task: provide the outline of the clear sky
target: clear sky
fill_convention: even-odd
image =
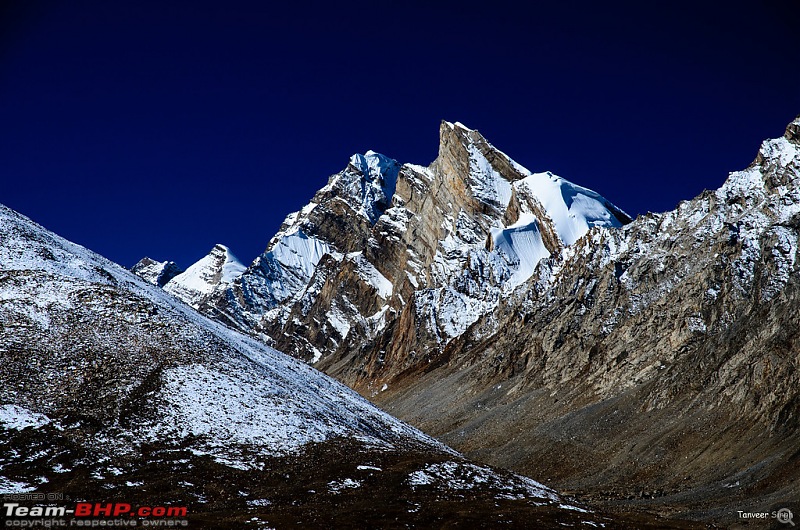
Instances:
[[[247,263],[263,250],[286,214],[303,206],[354,153],[372,149],[402,161],[426,165],[436,158],[439,120],[459,121],[482,132],[495,145],[532,171],[548,170],[599,192],[631,214],[665,210],[723,182],[728,173],[750,164],[762,139],[778,136],[800,109],[800,63],[797,52],[800,12],[796,1],[708,2],[474,2],[460,1],[332,2],[87,0],[42,2],[5,0],[0,13],[0,201],[66,237],[129,267],[145,255],[186,267],[222,242]]]

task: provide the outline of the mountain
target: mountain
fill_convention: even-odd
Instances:
[[[345,170],[333,176],[304,209],[290,215],[263,255],[224,291],[215,292],[204,311],[211,316],[309,362],[468,455],[535,476],[549,476],[557,486],[619,511],[644,510],[661,515],[735,524],[738,510],[773,511],[798,498],[800,403],[798,395],[798,244],[800,118],[793,120],[782,137],[764,142],[750,167],[731,174],[722,187],[681,203],[674,211],[631,218],[600,195],[549,173],[531,173],[487,142],[478,132],[457,123],[442,122],[438,157],[429,167],[397,163],[373,152],[354,156]]]
[[[158,262],[148,257],[144,257],[131,268],[131,272],[137,275],[149,283],[157,286],[162,287],[173,278],[184,271],[173,262],[169,261]]]
[[[338,263],[354,259],[354,252],[366,245],[372,227],[389,206],[396,184],[400,167],[397,162],[369,150],[365,155],[353,154],[347,167],[341,172],[330,177],[328,184],[320,190],[305,208],[287,216],[280,230],[271,240],[266,251],[253,262],[236,282],[225,292],[218,293],[212,303],[220,315],[247,331],[258,330],[273,322],[286,322],[290,307],[298,303],[313,277],[321,259],[325,257]],[[380,273],[370,270],[366,273],[381,283]],[[316,350],[308,348],[306,358],[317,356]]]
[[[244,271],[245,267],[230,251],[225,245],[217,244],[206,256],[192,265],[185,271],[175,276],[164,285],[164,290],[176,296],[195,308],[199,308],[203,304],[217,292],[225,291]]]
[[[405,332],[398,324],[414,326],[426,339],[422,349],[440,350],[530,276],[540,260],[561,252],[594,226],[619,227],[631,218],[597,193],[549,173],[532,173],[489,144],[479,133],[458,123],[443,122],[440,128],[440,156],[428,167],[400,163],[374,152],[353,156],[344,171],[332,176],[306,207],[289,215],[264,252],[225,290],[215,291],[202,311],[297,357],[326,368],[336,364],[359,374],[365,364],[391,353],[384,347]],[[403,351],[404,362],[393,366],[405,369],[415,356]]]
[[[311,528],[497,524],[531,524],[546,527],[607,524],[612,520],[564,499],[554,491],[530,479],[468,461],[458,453],[378,409],[356,393],[305,364],[204,317],[160,289],[119,266],[52,233],[10,209],[0,206],[0,400],[0,489],[3,493],[60,492],[68,499],[150,506],[177,505],[188,508],[188,519],[201,527],[240,528],[244,525]],[[218,247],[220,259],[206,268],[190,268],[194,278],[222,278],[230,261],[226,250]],[[223,275],[204,276],[200,272],[220,269]]]

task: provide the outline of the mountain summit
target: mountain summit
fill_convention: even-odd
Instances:
[[[146,256],[131,268],[131,272],[136,274],[149,283],[162,287],[174,277],[183,272],[174,262],[170,261],[158,262]]]
[[[289,215],[264,252],[239,277],[198,304],[196,299],[166,286],[168,290],[216,318],[310,362],[337,363],[356,374],[387,356],[402,356],[402,362],[393,366],[392,371],[429,357],[401,350],[410,342],[394,340],[411,330],[422,337],[433,352],[440,351],[475,321],[495,308],[501,298],[531,277],[540,261],[560,254],[593,227],[620,227],[631,218],[597,193],[549,173],[532,173],[490,144],[478,131],[445,120],[440,127],[439,157],[428,167],[400,163],[372,151],[352,156],[346,168],[333,176],[304,208]]]
[[[202,306],[214,293],[223,291],[242,275],[245,268],[226,246],[217,243],[208,255],[192,265],[185,271],[175,276],[164,285],[164,289],[187,303],[196,309]]]

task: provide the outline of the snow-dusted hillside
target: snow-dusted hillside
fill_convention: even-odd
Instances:
[[[28,378],[7,380],[0,392],[0,399],[57,419],[70,400],[89,390],[77,384],[95,378],[98,363],[121,368],[97,383],[97,406],[104,420],[121,421],[119,408],[139,399],[153,408],[155,421],[145,420],[128,436],[131,446],[166,436],[179,439],[197,435],[207,438],[200,446],[214,453],[234,444],[249,444],[266,453],[284,453],[307,443],[337,436],[358,436],[384,445],[399,441],[412,441],[437,447],[434,441],[377,409],[354,392],[304,364],[197,314],[165,293],[105,259],[47,231],[5,207],[0,207],[0,274],[0,319],[4,330],[2,347],[8,356],[37,345],[23,364],[36,366],[35,377],[41,383],[33,389],[23,385]],[[209,268],[192,267],[184,274],[191,279],[201,277]],[[157,390],[140,395],[141,388],[154,377],[158,379]],[[224,279],[230,259],[220,268]],[[13,374],[13,364],[5,370],[6,378]],[[65,380],[77,383],[65,388]]]

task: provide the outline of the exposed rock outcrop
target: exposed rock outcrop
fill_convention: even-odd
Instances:
[[[173,262],[171,261],[158,262],[148,257],[144,257],[131,268],[131,272],[137,275],[149,283],[157,286],[162,287],[173,278],[184,271]]]

